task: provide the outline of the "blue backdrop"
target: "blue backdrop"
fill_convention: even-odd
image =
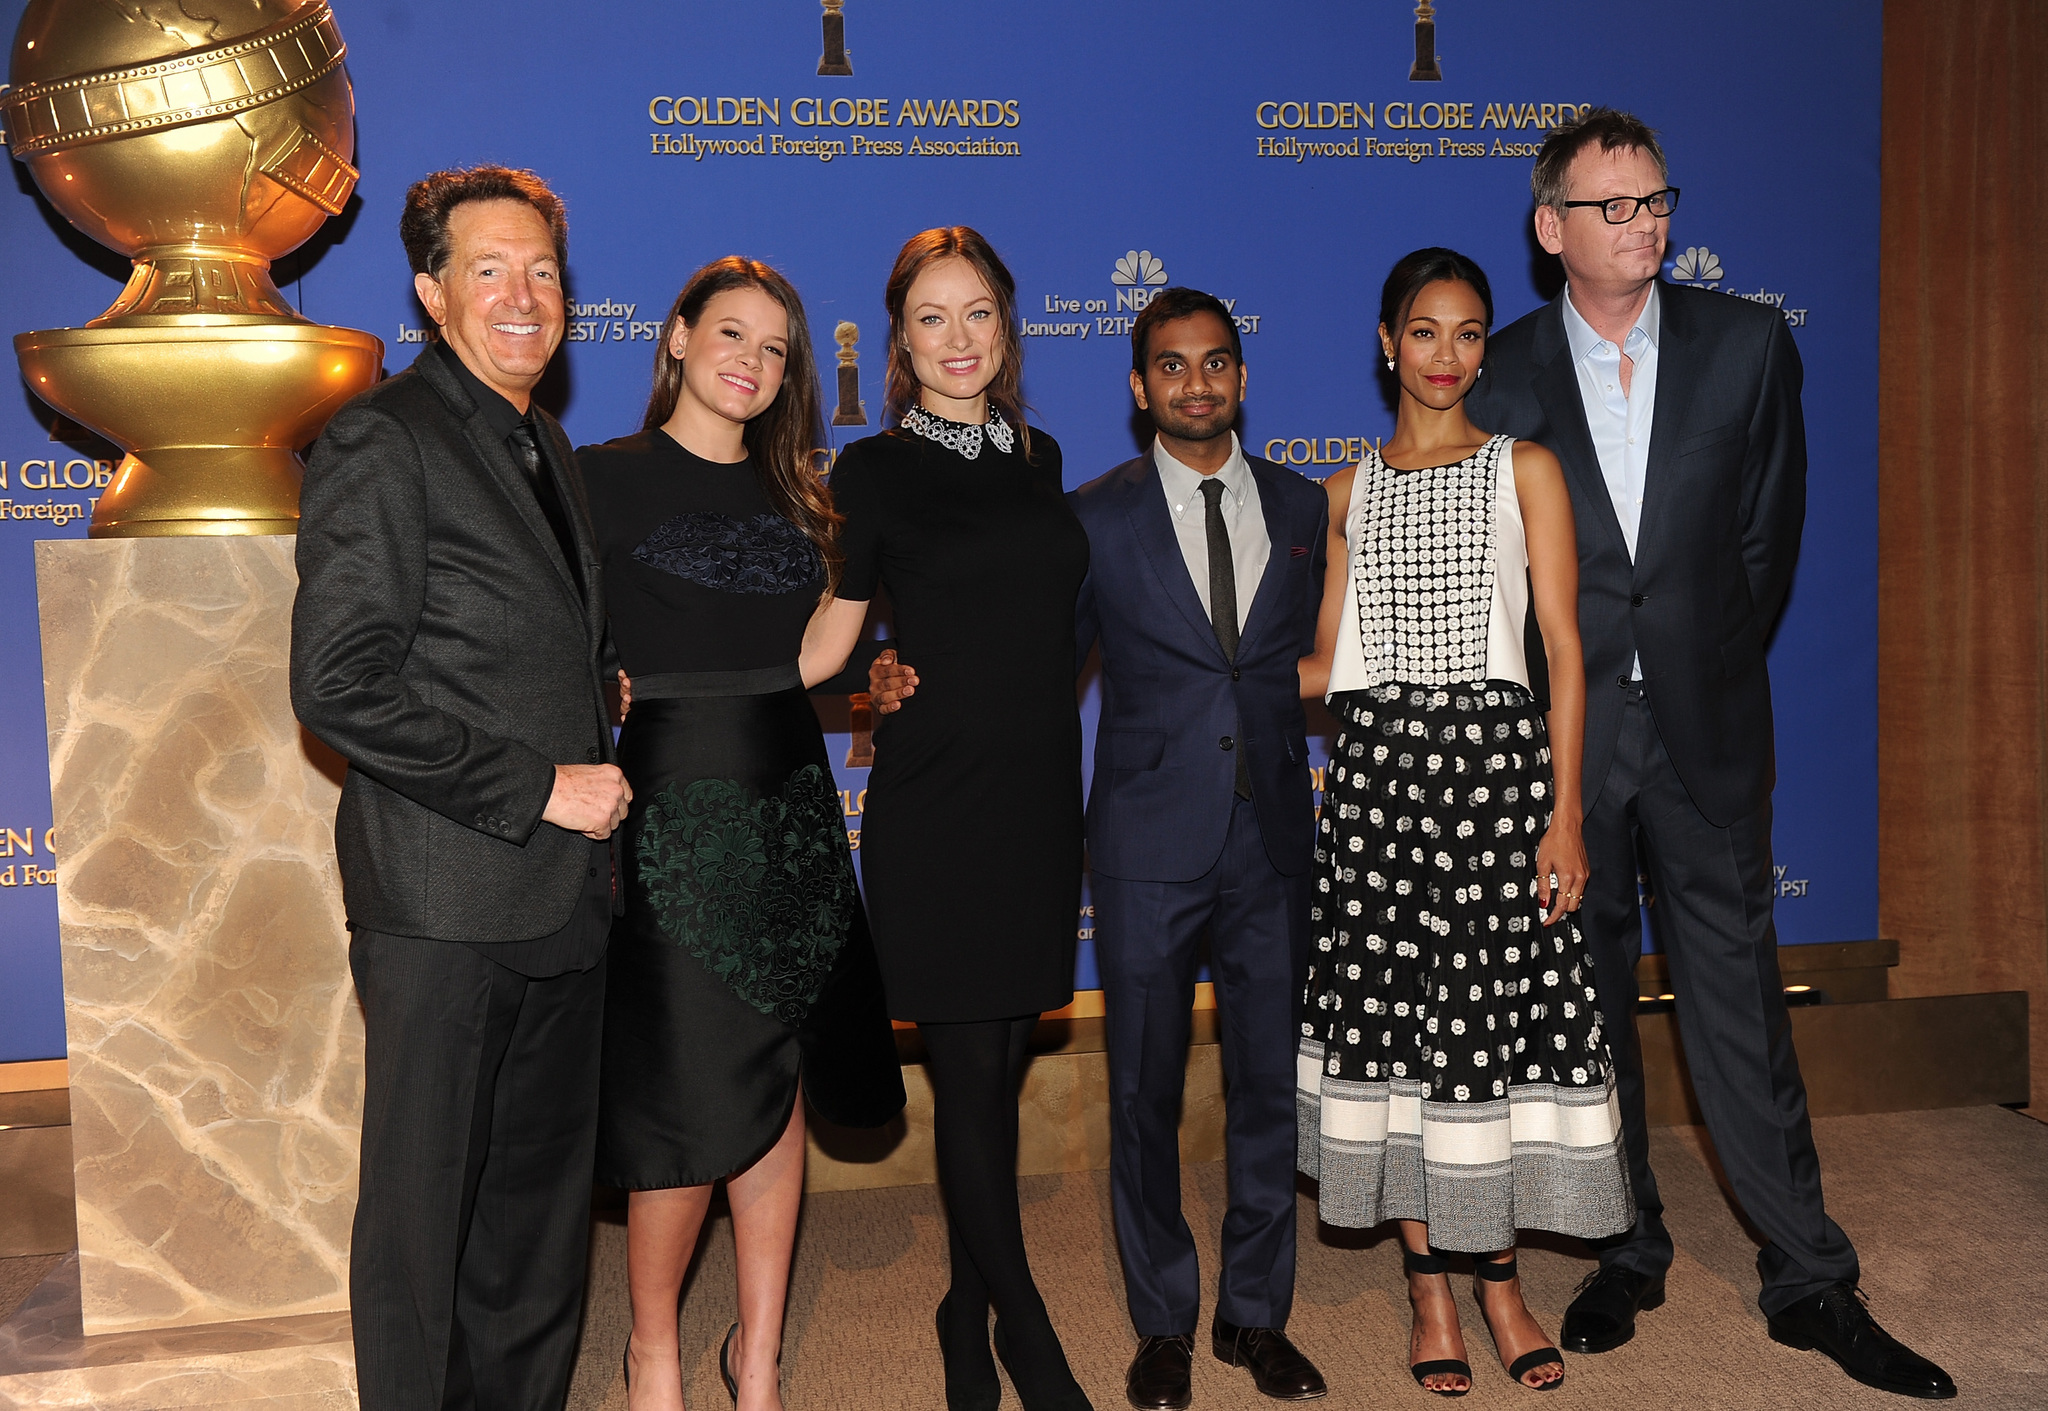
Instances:
[[[1251,376],[1242,434],[1249,448],[1321,477],[1391,428],[1371,337],[1380,280],[1397,256],[1422,244],[1453,245],[1489,269],[1502,323],[1538,305],[1560,277],[1529,236],[1529,160],[1546,124],[1586,103],[1625,106],[1659,127],[1684,201],[1672,225],[1669,275],[1782,307],[1806,362],[1811,505],[1794,594],[1771,655],[1778,723],[1779,931],[1792,944],[1875,935],[1875,477],[1880,9],[1866,0],[1724,0],[1710,8],[1637,9],[1626,30],[1611,7],[1563,0],[1442,0],[1436,20],[1441,81],[1410,81],[1416,37],[1411,0],[963,4],[846,0],[851,76],[820,77],[821,11],[815,0],[564,5],[558,0],[335,0],[358,104],[358,196],[278,277],[307,317],[377,333],[394,372],[418,352],[419,311],[394,227],[406,185],[432,168],[490,161],[535,168],[567,198],[571,215],[571,332],[548,396],[579,443],[615,437],[638,425],[659,323],[689,270],[725,252],[769,260],[804,291],[829,384],[834,323],[857,323],[869,426],[834,426],[835,447],[879,429],[883,277],[904,237],[932,224],[971,223],[992,238],[1016,274],[1026,326],[1026,390],[1037,419],[1061,440],[1074,485],[1131,456],[1137,444],[1125,382],[1128,322],[1154,287],[1188,283],[1234,301]],[[64,427],[19,386],[0,409],[0,756],[0,1061],[61,1056],[64,1046],[31,541],[78,534],[116,452]],[[16,191],[0,202],[14,275],[0,290],[5,332],[82,324],[113,300],[125,263],[70,232],[12,163]],[[854,831],[866,770],[847,768],[840,779]],[[0,0],[10,35],[25,0]],[[1083,943],[1080,981],[1093,985],[1093,955]]]

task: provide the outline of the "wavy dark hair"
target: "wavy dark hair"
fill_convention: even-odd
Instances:
[[[564,202],[533,171],[486,164],[470,168],[435,171],[417,181],[407,190],[400,221],[400,235],[411,269],[439,281],[454,252],[448,226],[455,208],[473,202],[512,200],[529,204],[548,226],[558,264],[566,274],[568,233]]]
[[[1000,367],[985,391],[989,400],[1019,434],[1026,459],[1030,457],[1030,438],[1021,391],[1022,347],[1015,301],[1015,280],[986,238],[969,226],[931,228],[912,237],[900,250],[884,290],[890,331],[885,400],[885,418],[895,424],[918,398],[919,386],[907,345],[904,315],[908,292],[920,273],[933,264],[947,258],[962,258],[976,270],[994,297],[1003,338]]]
[[[1395,263],[1384,284],[1380,306],[1380,323],[1398,343],[1401,328],[1417,296],[1430,284],[1442,281],[1464,282],[1474,289],[1483,304],[1486,325],[1489,332],[1495,315],[1489,280],[1481,267],[1468,257],[1445,247],[1426,247],[1410,252]]]
[[[843,517],[836,512],[817,463],[824,434],[816,366],[804,308],[796,290],[783,275],[765,263],[734,255],[712,261],[692,275],[678,296],[662,326],[655,360],[652,390],[643,420],[643,430],[660,429],[674,413],[682,390],[684,363],[669,350],[678,322],[694,330],[708,303],[720,293],[743,288],[758,289],[782,306],[789,324],[783,383],[774,401],[745,425],[742,438],[771,507],[799,527],[819,551],[827,573],[827,591],[836,590],[843,561],[836,534]]]

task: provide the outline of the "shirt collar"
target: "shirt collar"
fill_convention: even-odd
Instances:
[[[1583,362],[1604,340],[1578,312],[1567,289],[1563,304],[1565,330],[1574,363]],[[1641,331],[1652,348],[1658,346],[1661,329],[1661,290],[1658,282],[1652,281],[1649,296],[1631,330],[1631,338],[1636,331]]]
[[[1155,436],[1153,459],[1170,501],[1184,503],[1199,496],[1199,485],[1206,477],[1175,459]],[[1231,455],[1213,477],[1222,482],[1233,505],[1241,507],[1249,492],[1253,478],[1236,434],[1231,431]]]
[[[476,375],[444,340],[438,338],[432,350],[438,350],[445,366],[451,371],[485,417],[494,434],[501,440],[508,436],[520,425],[529,421],[531,417],[521,414],[511,402]]]

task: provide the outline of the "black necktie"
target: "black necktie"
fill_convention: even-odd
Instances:
[[[1209,602],[1213,630],[1226,658],[1234,664],[1239,644],[1238,614],[1234,562],[1228,531],[1223,520],[1221,498],[1226,488],[1219,478],[1210,476],[1199,485],[1205,501],[1205,529],[1208,558]],[[1235,792],[1239,798],[1252,798],[1245,749],[1241,738],[1235,741]]]
[[[542,513],[548,522],[581,594],[583,590],[582,568],[560,499],[542,454],[534,426],[530,421],[521,421],[506,438],[506,444],[515,461],[525,473]]]

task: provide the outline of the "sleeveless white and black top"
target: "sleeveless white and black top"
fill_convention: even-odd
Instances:
[[[1329,685],[1330,694],[1393,683],[1446,686],[1494,679],[1529,685],[1522,633],[1528,607],[1527,546],[1513,474],[1513,438],[1499,434],[1457,464],[1413,470],[1393,470],[1371,449],[1356,470],[1344,523],[1349,570],[1346,602]]]

